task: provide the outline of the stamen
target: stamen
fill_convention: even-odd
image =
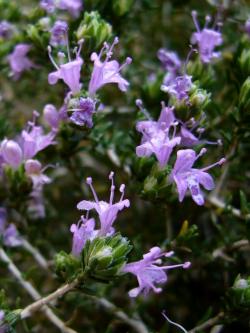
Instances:
[[[210,165],[200,170],[202,171],[206,171],[218,165],[220,166],[224,164],[226,162],[226,158],[223,158],[221,159],[217,162]]]
[[[193,52],[196,52],[197,54],[198,50],[194,48],[192,47],[194,46],[190,45],[190,51],[189,51],[186,59],[184,65],[184,74],[186,75],[187,70],[187,66]]]
[[[86,180],[86,182],[89,186],[91,190],[94,197],[96,203],[99,205],[99,201],[96,193],[92,185],[92,178],[90,177],[89,176]]]
[[[51,62],[58,71],[59,69],[59,68],[55,61],[54,60],[52,56],[52,49],[50,45],[49,44],[47,48],[48,50],[48,55]]]
[[[165,257],[172,257],[170,256],[174,255],[174,251],[170,251],[165,253]]]
[[[76,54],[77,58],[79,57],[81,52],[84,41],[84,39],[80,39],[78,42],[78,44],[79,46]]]
[[[206,148],[202,148],[200,152],[196,157],[195,160],[196,160],[206,153],[207,151],[207,149]]]
[[[181,329],[184,333],[188,333],[186,329],[184,327],[177,323],[172,321],[172,319],[171,321],[163,311],[162,314],[167,321],[171,324]]]
[[[110,205],[112,205],[113,201],[115,188],[114,183],[114,173],[112,170],[109,175],[109,180],[111,180],[111,185],[110,200]]]
[[[150,115],[147,111],[143,106],[143,103],[141,99],[137,99],[135,102],[136,105],[144,115],[147,119],[151,121],[152,119],[150,116]]]
[[[179,123],[176,121],[174,122],[170,125],[174,128],[172,136],[172,139],[175,138],[176,132],[177,127]]]
[[[125,184],[121,184],[119,191],[121,192],[120,203],[122,201],[124,196],[125,190]]]
[[[182,264],[172,265],[158,267],[161,269],[171,269],[180,268],[180,267],[184,269],[186,269],[190,267],[191,263],[192,262],[186,262]]]
[[[198,32],[200,32],[200,29],[197,18],[197,12],[196,11],[192,11],[191,13],[193,20],[195,26]]]
[[[207,25],[211,22],[211,18],[208,14],[205,18],[206,23],[205,24],[204,29],[205,29],[209,26]]]

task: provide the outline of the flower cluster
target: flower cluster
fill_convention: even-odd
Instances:
[[[168,177],[169,184],[176,183],[180,203],[184,198],[188,189],[195,203],[199,205],[204,205],[204,196],[200,188],[200,184],[207,190],[211,190],[215,187],[212,177],[205,171],[217,165],[221,165],[225,162],[225,158],[205,168],[199,169],[193,168],[195,161],[207,151],[204,147],[199,154],[196,154],[195,147],[202,144],[212,144],[221,145],[221,140],[214,142],[202,139],[201,136],[205,130],[200,124],[205,118],[204,112],[198,120],[193,117],[184,122],[177,118],[174,113],[176,107],[172,106],[166,106],[163,101],[162,108],[158,121],[154,121],[144,109],[141,100],[137,100],[136,104],[148,119],[137,123],[136,128],[142,135],[141,144],[136,147],[136,153],[138,157],[148,157],[154,154],[161,169],[172,163],[171,157],[175,148],[179,148],[176,155],[176,160],[171,172]],[[194,85],[192,82],[192,77],[186,73],[187,64],[193,49],[190,51],[184,66],[185,73],[181,76],[181,62],[177,55],[164,49],[158,50],[158,57],[167,73],[165,76],[161,89],[173,97],[172,102],[184,101],[187,108],[193,105],[189,94]],[[197,12],[191,12],[198,32],[193,34],[192,41],[198,44],[200,58],[204,63],[208,63],[214,58],[219,57],[219,52],[214,52],[214,48],[222,43],[222,38],[220,32],[212,29],[208,29],[207,26],[201,31],[197,22]],[[206,96],[197,90],[195,98],[199,100],[199,104],[203,102]],[[210,17],[206,17],[206,23],[210,22]]]
[[[105,85],[111,83],[116,83],[121,91],[126,91],[129,85],[128,81],[123,78],[120,73],[125,66],[131,63],[132,59],[128,57],[125,62],[125,63],[120,66],[116,60],[111,60],[113,53],[114,46],[120,41],[117,36],[111,45],[105,42],[99,54],[95,53],[95,52],[91,54],[91,60],[94,64],[87,92],[83,90],[83,86],[80,80],[82,66],[84,62],[80,55],[84,40],[80,40],[78,50],[74,49],[76,59],[72,60],[69,47],[69,43],[67,33],[67,27],[63,21],[57,21],[52,29],[51,44],[65,44],[67,47],[67,56],[62,52],[58,52],[59,64],[57,64],[52,55],[52,50],[51,46],[48,47],[49,57],[56,70],[48,75],[49,84],[54,85],[61,79],[67,85],[70,90],[65,99],[68,112],[72,113],[69,119],[75,124],[81,126],[85,125],[88,127],[93,127],[92,116],[96,111],[95,109],[97,101],[96,96],[96,92]],[[102,58],[105,53],[105,57],[102,62]],[[72,96],[76,98],[71,99]],[[82,94],[79,98],[78,96]]]

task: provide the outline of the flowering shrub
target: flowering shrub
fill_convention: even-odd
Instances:
[[[243,1],[208,0],[204,1],[61,0],[17,1],[0,0],[0,62],[1,66],[0,133],[0,332],[134,332],[141,333],[173,331],[194,332],[248,332],[250,304],[250,239],[249,164],[250,52],[250,6]]]

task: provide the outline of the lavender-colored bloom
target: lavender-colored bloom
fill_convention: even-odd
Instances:
[[[174,52],[169,51],[165,49],[160,49],[157,54],[158,58],[161,62],[165,70],[171,72],[177,72],[180,70],[181,66],[181,61],[176,53]]]
[[[12,140],[8,140],[6,139],[2,141],[0,149],[2,158],[3,158],[3,162],[7,164],[16,169],[21,164],[23,155],[21,147],[20,148],[19,144]]]
[[[40,7],[44,9],[47,13],[52,13],[54,12],[56,7],[55,2],[55,0],[41,0],[40,3]]]
[[[95,101],[88,97],[89,98],[82,98],[81,96],[78,103],[74,109],[73,109],[69,111],[73,111],[72,116],[71,114],[70,120],[75,124],[80,126],[84,126],[85,125],[90,128],[94,125],[93,124],[92,118],[95,111]]]
[[[191,43],[193,44],[197,44],[198,46],[200,58],[203,63],[210,63],[213,58],[217,58],[220,57],[220,52],[216,52],[214,51],[215,47],[221,45],[223,41],[222,36],[220,32],[214,29],[208,29],[207,26],[210,21],[211,21],[211,17],[210,16],[206,16],[206,23],[205,27],[201,30],[198,23],[197,16],[197,12],[193,10],[192,15],[193,19],[197,32],[193,33],[192,37],[191,38]]]
[[[200,188],[200,184],[207,190],[212,190],[214,187],[214,183],[213,179],[206,171],[213,167],[217,165],[221,165],[225,162],[225,158],[223,158],[219,161],[207,167],[200,169],[196,169],[192,167],[196,160],[206,152],[206,150],[204,147],[198,155],[196,155],[195,151],[191,149],[179,150],[177,153],[177,158],[173,169],[170,175],[169,180],[176,183],[179,196],[179,201],[182,202],[187,191],[188,188],[194,201],[199,205],[204,205],[204,198]]]
[[[183,101],[181,100],[187,101],[189,96],[188,97],[188,93],[192,87],[192,76],[190,76],[186,74],[185,74],[181,76],[177,76],[174,80],[169,82],[166,86],[164,83],[161,87],[161,90],[168,93],[175,98],[180,101]]]
[[[78,224],[72,224],[70,230],[73,234],[72,250],[72,254],[75,256],[79,256],[81,254],[82,250],[84,247],[87,240],[90,239],[90,240],[94,238],[96,233],[94,230],[95,226],[95,221],[93,218],[89,219],[86,219],[82,217]]]
[[[94,209],[96,210],[99,216],[101,225],[100,230],[98,234],[99,236],[103,236],[115,232],[112,226],[117,216],[118,212],[122,210],[126,207],[130,207],[130,201],[127,199],[123,200],[125,188],[124,184],[121,185],[119,190],[121,193],[121,197],[119,202],[113,203],[115,189],[114,180],[114,174],[112,171],[109,176],[109,178],[111,181],[111,187],[110,198],[109,202],[99,201],[96,193],[92,185],[92,178],[90,177],[87,178],[87,182],[94,196],[95,202],[91,201],[83,200],[76,205],[79,210],[84,210],[88,211]]]
[[[167,107],[163,104],[162,110],[159,118],[157,122],[150,120],[145,121],[141,121],[137,123],[137,130],[143,134],[141,145],[136,147],[136,154],[140,157],[145,156],[149,156],[155,154],[161,168],[165,167],[175,146],[181,143],[181,136],[176,136],[176,127],[178,123],[174,121],[175,117],[173,112],[173,108]],[[140,100],[137,100],[137,104],[141,109],[143,111]],[[170,137],[170,131],[173,127],[173,132]]]
[[[18,79],[23,71],[31,69],[36,67],[32,61],[31,62],[27,56],[27,54],[31,47],[30,45],[26,44],[17,44],[15,47],[14,51],[8,56],[8,60],[13,74],[14,79]]]
[[[11,36],[13,32],[13,27],[8,21],[2,20],[4,21],[0,21],[0,38],[4,39],[8,39],[12,37]]]
[[[98,89],[99,89],[104,85],[110,83],[117,83],[120,90],[122,91],[126,91],[129,84],[120,74],[120,72],[124,67],[132,62],[132,59],[128,57],[125,62],[125,63],[120,66],[116,60],[110,60],[112,56],[114,47],[120,40],[116,37],[112,45],[110,46],[105,42],[104,45],[98,56],[96,53],[92,53],[91,59],[94,63],[94,66],[89,85],[89,91],[90,95],[94,95]],[[106,58],[102,63],[101,59],[104,52],[106,52]]]
[[[51,45],[55,46],[62,45],[66,45],[67,43],[67,36],[68,26],[67,22],[61,20],[57,20],[50,31],[51,32],[50,43]]]
[[[166,270],[177,268],[181,267],[185,269],[191,266],[190,262],[186,262],[183,264],[163,266],[158,266],[163,262],[160,258],[164,256],[167,257],[173,255],[173,252],[164,252],[158,247],[152,247],[148,253],[143,255],[143,259],[139,261],[132,263],[128,263],[123,267],[122,272],[126,273],[130,273],[136,276],[139,284],[137,288],[130,290],[129,295],[131,297],[137,297],[142,291],[146,296],[151,289],[155,292],[158,293],[162,291],[162,288],[157,287],[156,285],[164,283],[167,281],[167,275],[165,271]]]
[[[14,224],[11,224],[7,225],[7,216],[5,208],[0,208],[0,236],[2,237],[3,243],[5,246],[9,247],[13,247],[20,246],[22,243],[22,241]]]
[[[50,45],[48,48],[49,56],[52,63],[55,67],[57,70],[49,74],[48,79],[49,84],[53,85],[57,83],[59,79],[63,80],[68,86],[72,93],[74,94],[79,92],[81,88],[80,79],[80,75],[81,69],[83,62],[82,58],[80,56],[81,48],[83,41],[78,42],[80,45],[77,52],[76,53],[76,58],[75,60],[71,60],[70,54],[68,54],[68,62],[63,64],[57,65],[53,58],[51,53],[52,51]],[[60,54],[63,55],[64,57],[64,54]]]
[[[63,10],[67,10],[72,16],[76,18],[79,17],[80,14],[83,8],[83,1],[81,0],[59,0],[58,4],[58,8]]]
[[[25,162],[25,171],[28,177],[29,176],[30,177],[33,183],[33,188],[36,188],[41,187],[45,184],[47,184],[51,182],[51,179],[44,174],[43,175],[43,171],[41,163],[37,160],[30,159]]]
[[[49,125],[52,129],[57,129],[59,124],[60,119],[60,115],[55,106],[51,104],[46,104],[43,110],[43,115],[44,119]]]
[[[50,145],[55,143],[54,140],[56,133],[55,131],[52,131],[47,134],[44,134],[44,129],[40,126],[35,126],[35,124],[34,123],[30,123],[31,127],[27,130],[23,130],[21,135],[22,139],[22,144],[23,156],[25,160],[33,158],[38,152],[44,149]]]

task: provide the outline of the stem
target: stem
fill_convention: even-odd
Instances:
[[[149,332],[145,324],[138,318],[131,318],[124,312],[120,309],[116,307],[113,303],[104,298],[99,298],[95,296],[87,295],[89,297],[93,299],[97,303],[113,314],[119,319],[130,326],[132,328],[133,328],[135,332],[140,333],[149,333]]]
[[[25,249],[33,256],[36,261],[43,269],[48,270],[48,264],[46,260],[38,250],[30,244],[27,240],[23,238],[22,240],[22,244]]]
[[[49,301],[44,303],[39,292],[33,287],[31,283],[23,279],[21,272],[18,269],[2,248],[0,248],[0,256],[1,260],[7,264],[8,268],[12,275],[16,278],[18,282],[28,293],[36,302],[30,305],[24,309],[21,313],[21,319],[25,318],[32,314],[35,310],[39,310],[42,306],[42,310],[50,321],[57,327],[59,328],[62,333],[77,333],[77,332],[66,326],[64,322],[54,314],[52,310],[46,305],[44,305],[56,298],[48,297],[56,294],[56,292],[44,298]],[[60,293],[57,298],[61,296],[66,292],[70,290],[67,284],[68,288],[63,288],[67,290],[63,293]],[[38,303],[42,305],[39,306],[41,307],[35,306],[34,311],[32,305],[33,305]],[[61,288],[56,291],[61,289]]]
[[[212,318],[211,318],[202,324],[198,326],[195,327],[189,331],[187,332],[190,333],[194,333],[202,331],[215,325],[224,317],[224,312],[220,312],[218,315]]]
[[[78,281],[76,280],[72,282],[64,285],[49,295],[39,299],[35,302],[31,304],[22,310],[21,315],[20,313],[21,319],[23,319],[30,316],[44,306],[61,297],[69,291],[75,288],[78,283]]]
[[[240,219],[249,220],[250,218],[250,214],[244,215],[243,215],[239,209],[235,208],[234,207],[230,205],[226,205],[226,203],[221,199],[217,197],[212,195],[213,196],[208,196],[207,200],[213,205],[224,210],[224,209],[228,209],[234,216],[240,218]]]

